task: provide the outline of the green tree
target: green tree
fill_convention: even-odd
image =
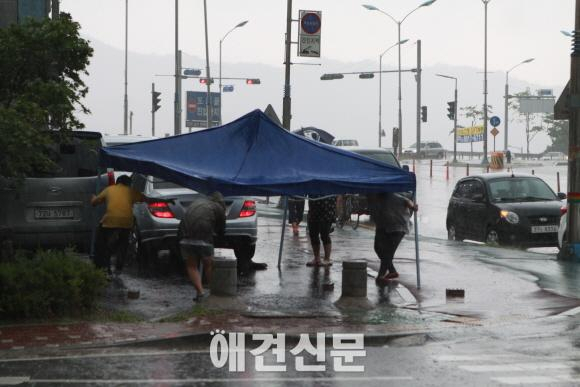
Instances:
[[[470,105],[472,106],[467,106],[460,108],[464,117],[471,119],[471,126],[475,126],[477,122],[482,122],[484,117],[483,116],[483,106],[479,107],[475,105]],[[493,108],[491,105],[487,105],[488,116],[491,116]]]
[[[50,157],[50,144],[54,141],[49,131],[55,132],[61,136],[66,136],[70,130],[83,128],[83,124],[75,117],[75,112],[90,113],[81,101],[89,91],[81,77],[88,74],[86,70],[93,52],[88,41],[81,38],[79,33],[80,25],[72,20],[69,15],[63,13],[58,20],[45,19],[41,21],[30,20],[22,24],[16,24],[4,29],[0,29],[0,150],[0,175],[8,177],[20,177],[49,170],[55,166]]]
[[[547,114],[544,119],[544,123],[546,124],[546,129],[551,141],[551,145],[547,147],[546,151],[557,151],[562,152],[566,154],[568,153],[569,137],[569,120],[554,120],[554,114]]]

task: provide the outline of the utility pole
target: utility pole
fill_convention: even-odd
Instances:
[[[124,131],[124,135],[128,135],[128,97],[127,93],[128,83],[127,79],[128,75],[128,0],[125,0],[125,58],[124,81],[124,110],[123,115]]]
[[[417,85],[417,107],[416,105],[417,113],[416,119],[417,129],[416,138],[417,151],[417,155],[421,154],[420,153],[421,133],[421,76],[422,72],[421,63],[421,40],[417,40],[417,71],[416,75]],[[400,149],[400,155],[402,152],[402,148],[398,148]],[[400,147],[403,145],[400,143]]]
[[[292,0],[287,0],[287,20],[285,40],[285,82],[284,86],[283,109],[283,127],[287,130],[291,130],[291,89],[290,82],[291,50],[291,43],[292,38],[291,34],[292,30]]]
[[[570,94],[569,105],[570,117],[569,140],[568,165],[568,212],[567,235],[568,251],[569,257],[579,261],[580,257],[580,154],[578,150],[580,145],[580,107],[576,101],[580,93],[580,0],[576,0],[575,21],[575,28],[573,40],[573,48],[571,59]]]
[[[482,164],[487,166],[488,162],[487,156],[488,142],[488,136],[487,132],[488,126],[488,106],[487,101],[488,91],[487,68],[487,37],[488,3],[492,0],[482,0],[484,4],[485,9],[484,30],[484,94],[483,117],[484,121],[483,125],[484,127],[483,140],[484,138]]]
[[[207,88],[206,108],[207,112],[207,128],[210,128],[212,123],[211,98],[211,81],[212,81],[210,73],[209,54],[208,32],[207,13],[207,0],[204,0],[204,8],[205,30],[205,35],[206,57],[206,66]]]
[[[132,130],[133,124],[133,111],[130,111],[129,118],[129,134],[131,135],[133,134]]]
[[[51,9],[52,19],[55,20],[59,18],[59,12],[60,14],[59,7],[60,0],[52,0],[51,3]]]
[[[458,106],[458,82],[457,78],[455,78],[455,82],[454,99],[455,103],[454,110],[454,148],[453,163],[457,163],[457,156],[456,158],[457,152],[457,128]]]
[[[174,135],[178,135],[181,134],[181,66],[181,52],[179,49],[179,11],[178,6],[179,0],[175,0],[175,84],[174,107]]]

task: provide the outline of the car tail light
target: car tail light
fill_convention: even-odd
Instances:
[[[561,216],[567,213],[567,206],[562,206],[560,209]]]
[[[175,218],[175,216],[171,210],[166,202],[151,202],[153,203],[148,203],[148,208],[151,214],[156,217],[161,218]]]
[[[107,171],[108,185],[110,186],[115,184],[115,179],[114,172],[113,170],[109,170]]]
[[[245,200],[241,210],[240,213],[239,217],[249,217],[255,215],[256,211],[256,208],[255,201],[251,200]]]

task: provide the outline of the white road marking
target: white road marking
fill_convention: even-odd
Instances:
[[[159,351],[127,353],[118,353],[88,354],[84,355],[62,356],[40,357],[20,358],[4,359],[0,359],[0,363],[28,362],[39,361],[66,360],[98,358],[132,357],[157,356],[168,356],[190,354],[210,353],[208,350],[191,350],[187,351]]]
[[[106,384],[135,384],[139,385],[150,384],[196,384],[217,383],[249,383],[254,384],[258,383],[289,382],[336,382],[347,381],[354,382],[377,381],[410,381],[414,378],[405,376],[384,376],[368,377],[330,376],[328,377],[288,377],[240,378],[204,379],[201,378],[189,379],[153,379],[149,380],[143,379],[113,379],[109,380],[97,379],[33,379],[29,380],[30,383],[41,384],[97,384],[101,385]]]
[[[501,364],[479,365],[462,365],[458,368],[468,371],[476,373],[481,372],[512,372],[536,370],[572,369],[574,366],[563,363],[516,363],[512,364]]]
[[[28,382],[30,381],[30,377],[24,376],[12,376],[8,377],[0,377],[0,385],[16,385]]]
[[[499,377],[491,378],[491,380],[498,382],[502,384],[514,385],[535,384],[542,384],[544,385],[552,383],[558,383],[558,379],[553,377],[539,376],[523,376],[521,377]]]
[[[433,356],[434,360],[445,362],[453,362],[476,361],[484,361],[493,360],[501,358],[507,358],[512,357],[511,355],[501,354],[494,355],[493,353],[488,355],[445,355]]]

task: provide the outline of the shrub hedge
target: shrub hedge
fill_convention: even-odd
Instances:
[[[55,251],[39,251],[30,258],[20,256],[11,262],[0,263],[0,319],[37,318],[57,317],[77,315],[90,310],[94,307],[107,282],[106,276],[104,272],[95,268],[93,264],[69,252]]]

